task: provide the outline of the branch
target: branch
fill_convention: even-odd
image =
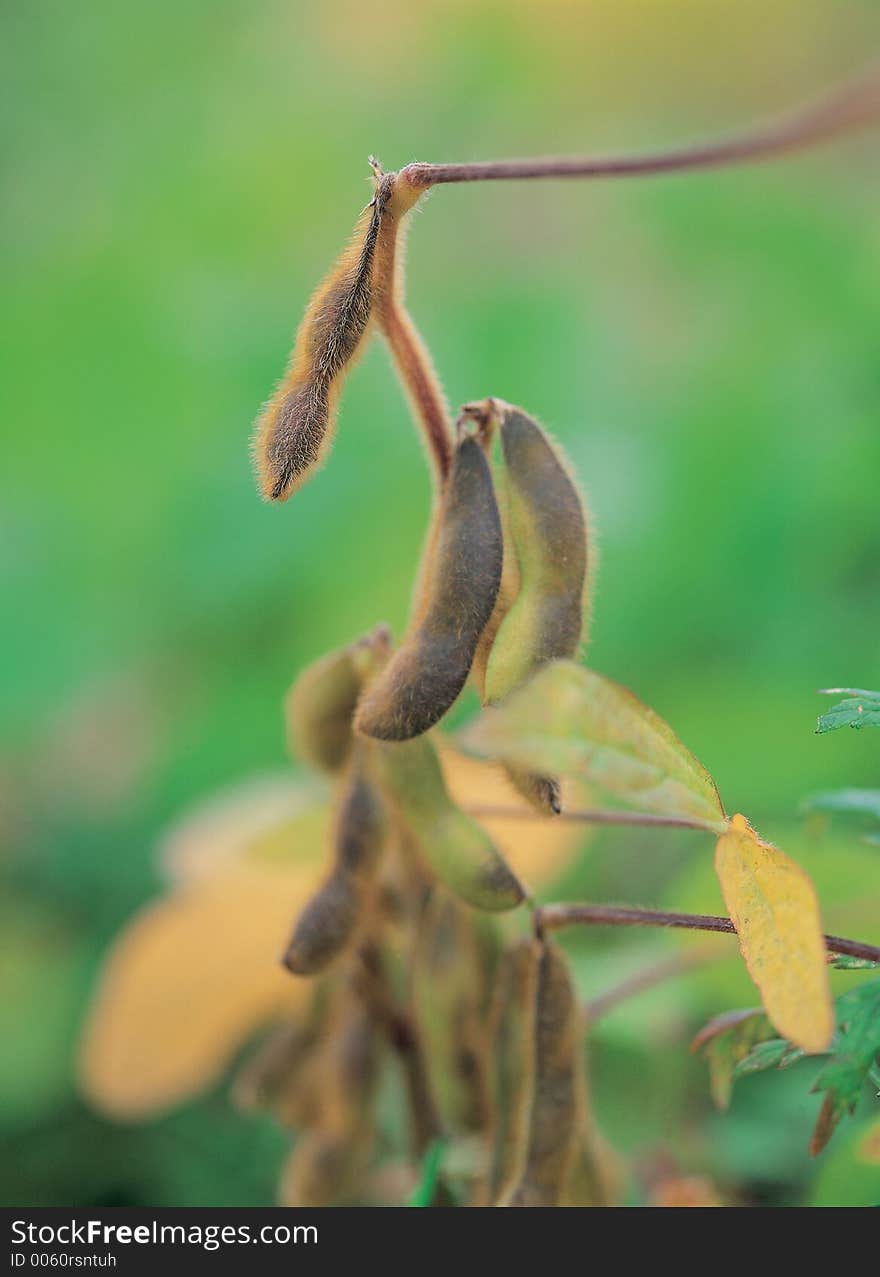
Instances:
[[[548,817],[546,813],[529,808],[511,808],[493,805],[474,805],[464,808],[470,815],[478,819],[550,820],[554,822],[563,821],[620,826],[637,826],[683,828],[718,833],[717,826],[697,818],[667,816],[626,810],[610,809],[578,809],[566,810]]]
[[[743,162],[757,162],[824,142],[842,133],[872,124],[880,115],[880,67],[874,66],[864,78],[848,83],[822,101],[808,105],[792,115],[748,133],[721,140],[660,153],[605,157],[551,158],[452,164],[412,163],[400,172],[413,187],[423,188],[445,183],[523,179],[629,177],[720,167]]]
[[[647,926],[735,934],[735,927],[729,918],[721,916],[679,913],[600,905],[564,904],[552,904],[537,908],[534,914],[535,929],[538,934],[576,924],[611,926]],[[880,947],[863,942],[825,934],[824,939],[829,952],[880,962]]]

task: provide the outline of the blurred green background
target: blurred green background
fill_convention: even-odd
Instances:
[[[331,464],[286,507],[258,501],[247,455],[250,423],[283,367],[303,305],[369,197],[367,153],[393,168],[409,161],[649,148],[720,134],[821,91],[880,52],[880,7],[871,0],[518,2],[322,3],[159,0],[148,6],[50,1],[2,8],[3,182],[5,422],[0,490],[1,653],[0,1202],[28,1204],[232,1205],[270,1203],[284,1141],[269,1127],[234,1115],[223,1090],[143,1128],[109,1124],[77,1098],[70,1061],[101,953],[132,911],[157,890],[156,837],[188,804],[244,776],[285,765],[280,697],[302,663],[381,620],[403,627],[430,494],[424,458],[382,347],[373,345],[347,383]],[[588,491],[602,546],[591,663],[653,704],[712,771],[730,810],[742,810],[816,873],[831,929],[878,940],[880,861],[850,833],[821,839],[797,821],[798,801],[813,789],[877,783],[878,748],[868,733],[815,737],[816,687],[880,682],[880,358],[880,138],[876,131],[772,166],[631,182],[456,187],[437,190],[414,220],[409,247],[409,298],[454,404],[493,393],[532,409],[564,443]],[[711,1113],[703,1065],[686,1058],[687,1039],[705,1016],[755,998],[727,965],[647,996],[604,1021],[594,1043],[596,1105],[605,1130],[637,1162],[661,1150],[748,1202],[880,1201],[880,1185],[846,1161],[847,1127],[815,1165],[808,1161],[810,1068],[742,1085],[728,1116]],[[595,898],[718,910],[709,847],[690,834],[633,838],[616,832],[596,839],[569,889]],[[592,936],[581,969],[594,991],[658,953],[658,941]]]

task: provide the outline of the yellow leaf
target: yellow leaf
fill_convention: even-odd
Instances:
[[[813,1054],[828,1048],[835,1020],[830,996],[826,954],[817,899],[811,880],[801,867],[775,848],[759,839],[743,816],[737,815],[717,842],[715,865],[728,911],[734,923],[748,971],[760,991],[767,1015],[779,1033]]]
[[[296,1009],[304,1001],[309,982],[297,980],[281,967],[279,959],[296,915],[320,874],[320,862],[281,866],[251,862],[222,867],[215,877],[184,886],[136,914],[111,951],[89,1015],[80,1055],[80,1081],[83,1091],[98,1107],[121,1119],[140,1119],[185,1100],[215,1082],[238,1047],[256,1028]]]

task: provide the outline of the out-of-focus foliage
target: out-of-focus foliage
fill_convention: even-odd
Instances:
[[[0,1201],[39,1204],[256,1204],[272,1201],[286,1145],[271,1123],[238,1116],[220,1087],[146,1126],[117,1125],[93,1113],[73,1087],[74,1044],[89,990],[112,935],[158,888],[155,846],[164,827],[206,794],[285,763],[280,700],[296,669],[381,619],[401,632],[427,508],[428,476],[383,352],[374,347],[349,378],[332,464],[284,510],[259,504],[246,458],[250,422],[278,376],[305,300],[365,200],[368,151],[392,167],[409,160],[619,149],[713,134],[808,95],[880,49],[880,14],[874,4],[748,0],[723,12],[696,2],[390,4],[213,3],[73,6],[56,2],[4,11],[2,57],[5,417],[0,489],[0,586],[8,605],[0,632],[0,838],[3,842],[0,947]],[[878,852],[841,828],[826,836],[793,815],[805,792],[877,784],[872,734],[812,735],[810,691],[837,677],[872,682],[880,620],[876,334],[880,320],[877,140],[865,137],[775,166],[636,183],[440,189],[414,222],[410,254],[410,298],[455,403],[494,392],[534,410],[562,441],[589,493],[603,548],[590,663],[639,691],[669,721],[756,824],[811,872],[828,930],[877,940]],[[683,1047],[707,1017],[754,1000],[742,963],[721,960],[618,1007],[592,1032],[593,1099],[604,1130],[635,1166],[629,1199],[644,1202],[656,1184],[704,1178],[730,1202],[877,1204],[876,1105],[866,1087],[855,1116],[813,1164],[803,1150],[822,1098],[807,1093],[818,1064],[807,1060],[738,1085],[726,1115],[712,1113],[704,1069]],[[723,907],[702,833],[606,830],[563,879],[566,894],[717,913]],[[687,941],[599,932],[565,939],[585,998]],[[674,1147],[678,1166],[656,1174],[658,1152]],[[861,976],[831,972],[836,994]]]

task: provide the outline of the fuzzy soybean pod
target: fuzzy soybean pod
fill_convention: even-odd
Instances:
[[[406,741],[427,731],[448,711],[466,683],[482,633],[493,612],[501,578],[503,558],[502,532],[490,468],[482,444],[473,436],[465,433],[457,444],[430,535],[415,614],[403,642],[365,694],[356,713],[355,729],[365,735],[387,741]]]
[[[557,449],[539,425],[522,410],[491,400],[501,419],[500,434],[504,463],[506,515],[517,561],[519,588],[514,601],[501,621],[487,662],[483,697],[487,704],[497,703],[523,683],[547,661],[575,656],[583,637],[585,596],[587,581],[587,529],[582,499]],[[561,809],[557,779],[510,768],[508,773],[518,790],[539,809],[557,813]]]
[[[410,742],[381,744],[375,747],[377,774],[383,791],[425,862],[454,895],[477,908],[489,911],[503,911],[516,907],[524,898],[524,889],[485,831],[454,804],[446,788],[437,754],[431,739],[424,736]]]
[[[579,1041],[577,1008],[566,961],[560,950],[551,944],[543,944],[538,961],[534,1033],[534,1081],[528,1124],[527,1144],[522,1172],[517,1184],[506,1193],[499,1204],[526,1207],[558,1206],[564,1198],[576,1150],[578,1119],[578,1095]]]
[[[330,774],[339,772],[348,761],[353,745],[352,721],[359,697],[375,669],[387,656],[390,641],[387,627],[379,626],[353,643],[329,653],[309,665],[296,679],[285,699],[285,720],[290,751],[308,764]]]
[[[253,449],[260,487],[265,500],[285,501],[323,461],[330,444],[332,427],[343,374],[358,350],[370,324],[375,294],[374,261],[380,224],[392,190],[391,178],[381,178],[370,206],[362,214],[352,239],[311,299],[298,331],[287,372],[256,422]]]
[[[284,958],[284,965],[296,975],[311,975],[322,970],[346,949],[368,914],[372,889],[384,844],[386,827],[381,797],[368,771],[366,749],[362,747],[356,752],[345,780],[343,794],[334,832],[335,859],[330,875],[300,913]]]
[[[495,1202],[518,1185],[523,1173],[528,1145],[529,1121],[534,1086],[536,989],[540,948],[535,940],[525,939],[515,944],[504,954],[498,971],[490,1020],[492,1075],[492,1142],[488,1188],[490,1201]]]

